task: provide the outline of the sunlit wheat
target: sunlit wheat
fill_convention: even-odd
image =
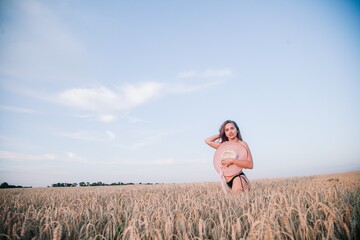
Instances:
[[[0,189],[0,239],[143,239],[299,239],[360,239],[360,171],[341,174],[252,181],[252,191],[236,195],[224,195],[219,183],[175,184],[63,188],[29,189]]]

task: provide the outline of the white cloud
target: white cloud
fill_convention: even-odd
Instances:
[[[172,158],[156,160],[108,160],[100,159],[102,160],[94,159],[90,160],[80,156],[73,152],[66,152],[66,157],[67,155],[68,160],[74,161],[82,163],[101,164],[110,164],[134,166],[135,165],[147,166],[154,165],[158,166],[169,165],[179,164],[179,162]]]
[[[106,131],[106,133],[108,137],[109,140],[115,140],[116,139],[116,135],[112,132],[110,131]]]
[[[163,89],[163,84],[156,82],[145,82],[132,85],[128,84],[118,89],[112,90],[103,86],[95,88],[79,88],[66,90],[58,95],[59,102],[77,108],[99,112],[109,112],[120,111],[128,109],[144,104],[160,95]],[[100,119],[104,121],[110,121],[114,120],[113,116],[105,114]]]
[[[99,120],[103,122],[112,122],[116,120],[116,116],[111,114],[108,114],[104,115],[100,115]]]
[[[75,116],[75,117],[91,121],[94,121],[107,122],[107,123],[116,121],[119,118],[114,114],[105,114],[93,113],[81,114],[77,113],[73,115]]]
[[[159,138],[157,137],[149,137],[145,139],[143,139],[140,141],[138,141],[132,144],[125,146],[127,145],[123,145],[128,149],[135,150],[137,150],[142,147],[155,144],[159,142]]]
[[[23,161],[34,160],[55,160],[56,158],[56,156],[52,154],[44,154],[38,155],[26,154],[14,152],[4,151],[0,151],[0,159],[11,160],[15,160],[20,161],[25,160]]]
[[[66,152],[66,154],[69,160],[74,161],[76,161],[86,163],[89,161],[85,159],[72,152]]]
[[[180,78],[185,78],[194,77],[198,76],[199,73],[195,71],[188,71],[184,72],[181,72],[177,74],[177,77]]]
[[[129,160],[125,161],[123,160],[119,160],[104,162],[102,162],[108,164],[125,165],[132,166],[136,165],[145,166],[150,166],[152,165],[159,166],[174,165],[178,163],[176,160],[169,158],[170,159],[154,160]]]
[[[172,165],[176,164],[176,161],[173,159],[166,159],[162,160],[157,160],[143,161],[139,161],[125,162],[125,164],[130,165],[152,165],[161,166],[168,165]]]
[[[208,69],[203,72],[203,76],[207,78],[218,78],[229,77],[233,76],[233,74],[231,70],[226,69],[222,69],[218,70]]]
[[[143,122],[144,120],[128,116],[128,110],[148,103],[168,94],[178,94],[195,92],[204,90],[220,84],[224,83],[224,80],[212,80],[200,84],[184,83],[180,82],[167,84],[153,81],[149,82],[142,82],[134,84],[129,84],[118,87],[110,88],[103,86],[84,88],[72,88],[64,90],[56,94],[52,94],[47,92],[40,92],[34,89],[15,86],[7,85],[7,89],[18,93],[45,101],[70,107],[79,111],[75,113],[76,117],[104,122],[114,122],[120,118],[124,118],[133,123]],[[30,109],[9,107],[7,106],[0,106],[0,110],[15,111],[31,113],[35,112]],[[122,112],[122,117],[117,113]]]
[[[158,82],[147,82],[136,85],[126,85],[122,90],[125,102],[125,108],[139,105],[145,103],[145,102],[150,100],[159,95],[163,89],[163,84],[162,84]]]
[[[145,137],[143,137],[135,141],[131,142],[132,141],[127,141],[126,143],[122,143],[122,144],[118,146],[123,149],[130,150],[138,150],[143,147],[156,144],[162,139],[162,134],[158,134],[156,135]]]
[[[130,113],[128,112],[126,112],[123,117],[125,119],[130,123],[134,124],[139,123],[145,122],[144,120],[136,117],[130,116]]]
[[[103,162],[101,163],[112,164],[133,165],[149,166],[153,165],[157,166],[178,165],[184,165],[195,166],[203,165],[208,163],[208,160],[201,159],[183,160],[172,158],[174,157],[170,157],[168,158],[156,160],[129,160],[123,161],[125,160],[119,160]]]
[[[180,83],[169,86],[169,91],[174,92],[182,93],[191,92],[195,92],[203,90],[223,83],[225,82],[223,81],[220,80],[220,81],[207,82],[202,84],[188,84]]]
[[[0,105],[0,110],[13,112],[24,113],[30,113],[28,114],[38,113],[34,110],[26,108],[22,108],[10,106]]]
[[[165,131],[149,132],[145,134],[146,133],[141,132],[141,138],[137,138],[135,142],[129,143],[129,141],[128,141],[125,143],[121,144],[121,146],[119,147],[124,148],[130,150],[137,150],[145,146],[153,145],[158,143],[166,137],[166,136],[171,135],[178,133],[179,130],[178,129],[176,130]],[[145,135],[147,134],[148,136]]]
[[[98,111],[102,111],[104,107],[110,108],[120,101],[120,100],[116,93],[111,90],[104,87],[100,87],[98,88],[78,88],[65,90],[64,92],[60,93],[59,98],[61,103],[74,107],[80,108],[88,110]]]
[[[63,133],[57,134],[63,137],[80,140],[91,141],[111,141],[116,139],[116,135],[113,132],[109,131],[102,132],[88,131],[78,131],[80,132]]]
[[[233,75],[232,71],[228,69],[206,69],[208,70],[200,71],[194,71],[194,70],[182,72],[178,73],[177,76],[179,78],[219,78],[232,77]]]
[[[220,80],[218,81],[207,82],[202,84],[187,84],[183,83],[165,84],[157,82],[144,82],[132,85],[129,84],[119,88],[111,89],[103,86],[95,88],[76,88],[65,90],[58,95],[58,101],[62,104],[81,109],[100,113],[99,120],[105,122],[111,122],[117,119],[113,113],[119,111],[124,111],[147,103],[163,95],[170,93],[182,93],[200,91],[223,83],[224,81]]]

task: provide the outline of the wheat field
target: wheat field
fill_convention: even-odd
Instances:
[[[360,239],[360,171],[340,174],[263,180],[252,181],[252,191],[236,195],[224,195],[219,183],[174,184],[121,186],[31,189],[1,189],[0,194],[0,239],[169,239]]]

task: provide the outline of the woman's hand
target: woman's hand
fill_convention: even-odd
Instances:
[[[221,162],[222,166],[227,167],[228,167],[234,163],[234,159],[230,158],[225,158],[227,159],[222,159]]]

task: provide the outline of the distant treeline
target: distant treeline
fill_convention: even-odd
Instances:
[[[10,185],[6,182],[3,182],[0,186],[0,188],[31,188],[31,185],[30,187],[26,187],[20,186]]]
[[[74,187],[81,186],[79,187],[96,186],[117,186],[130,185],[134,185],[136,184],[131,182],[129,183],[125,183],[121,182],[108,184],[107,183],[97,182],[89,183],[91,182],[80,182],[79,184],[75,183],[55,183],[50,186],[53,187]],[[153,183],[139,183],[137,184],[144,185],[152,185]],[[158,184],[159,183],[154,183],[156,184]]]

